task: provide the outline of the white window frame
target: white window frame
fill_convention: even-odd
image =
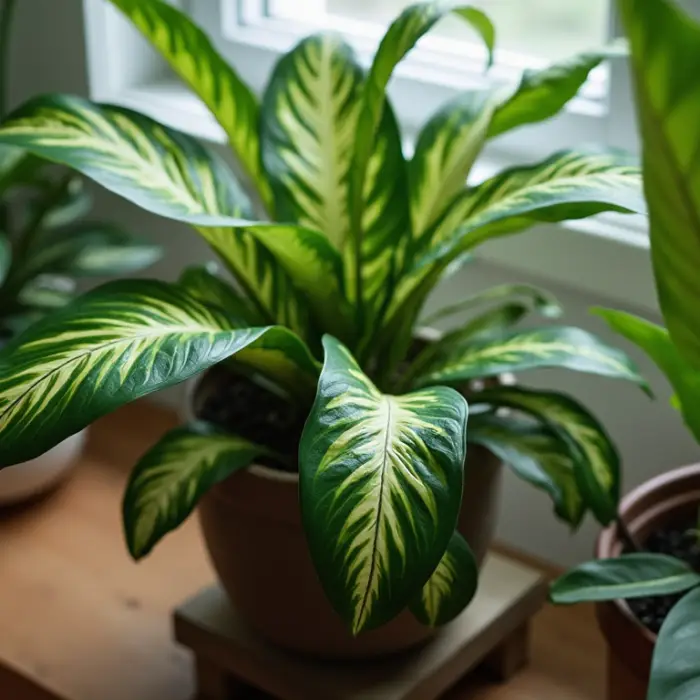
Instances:
[[[510,237],[481,248],[478,255],[483,261],[598,295],[648,311],[657,309],[648,251],[648,240],[645,229],[623,217],[607,216],[543,228],[525,235]],[[170,75],[163,60],[107,0],[84,0],[91,98],[136,109],[164,123],[215,144],[225,143],[225,133],[200,101]],[[612,63],[609,77],[599,71],[584,91],[553,121],[504,136],[488,149],[476,177],[516,163],[528,162],[569,146],[587,143],[636,148],[627,66],[621,61]],[[263,15],[264,0],[171,0],[172,4],[188,10],[211,35],[216,46],[234,65],[241,76],[258,94],[262,92],[276,59],[311,29],[309,22],[282,21]],[[486,56],[477,45],[460,44],[461,55],[443,51],[428,37],[398,71],[389,92],[409,141],[432,112],[464,88],[483,83],[483,75],[478,68],[469,72],[456,70],[466,59],[476,68]],[[361,61],[368,63],[382,29],[362,22],[344,21],[343,29],[358,50]],[[490,78],[513,80],[513,66],[521,64],[516,55],[500,51]],[[610,109],[600,97],[603,79],[611,80]],[[445,71],[449,71],[450,81],[445,80]]]

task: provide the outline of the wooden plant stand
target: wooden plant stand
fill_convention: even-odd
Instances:
[[[477,597],[468,610],[425,646],[400,655],[362,662],[321,661],[293,654],[267,644],[244,625],[218,586],[207,588],[181,606],[175,613],[175,634],[177,641],[191,649],[195,655],[199,700],[248,700],[272,697],[282,700],[435,700],[469,671],[479,665],[485,665],[497,680],[508,680],[528,662],[530,620],[540,609],[546,598],[546,584],[541,574],[501,556],[491,555],[485,564]]]

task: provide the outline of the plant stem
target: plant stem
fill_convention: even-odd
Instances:
[[[7,113],[8,97],[8,88],[10,69],[10,64],[11,32],[14,13],[16,6],[16,0],[4,0],[0,14],[0,119],[4,119]]]
[[[624,521],[621,515],[617,514],[615,521],[620,535],[627,548],[636,553],[640,553],[644,550],[638,543]]]

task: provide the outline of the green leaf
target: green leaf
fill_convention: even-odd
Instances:
[[[447,318],[467,312],[493,302],[509,301],[522,302],[545,317],[550,318],[557,318],[562,315],[563,310],[556,298],[548,292],[532,285],[520,284],[508,284],[491,287],[456,304],[445,307],[431,314],[423,319],[422,323],[429,326]]]
[[[67,226],[86,216],[92,208],[92,197],[83,178],[78,175],[69,179],[60,193],[60,199],[49,206],[41,219],[41,226],[46,229],[52,229]],[[46,196],[51,197],[50,193]]]
[[[92,276],[126,274],[146,268],[162,258],[162,249],[134,236],[116,225],[99,222],[86,222],[63,230],[53,231],[41,236],[21,265],[18,273],[24,278],[46,273],[66,273],[72,276]]]
[[[636,316],[623,312],[598,308],[591,311],[606,321],[612,329],[640,347],[666,375],[678,397],[685,422],[698,441],[700,441],[700,374],[681,357],[666,329]]]
[[[460,195],[431,233],[433,249],[425,258],[453,260],[454,256],[493,238],[518,232],[538,222],[555,222],[584,218],[606,211],[645,213],[646,209],[641,186],[641,173],[626,154],[618,152],[595,152],[564,151],[556,154],[538,164],[507,170]],[[418,267],[426,261],[417,261]]]
[[[350,46],[335,34],[317,34],[304,39],[298,46],[281,58],[273,72],[263,103],[261,138],[265,168],[272,183],[278,218],[323,232],[337,249],[342,249],[350,231],[349,194],[349,178],[357,120],[357,107],[363,79],[362,71]]]
[[[664,0],[654,0],[640,4],[632,0],[619,0],[619,6],[631,48],[631,66],[636,87],[637,105],[643,145],[644,181],[649,208],[651,249],[660,306],[671,337],[682,357],[696,369],[700,368],[700,330],[697,301],[700,291],[697,271],[700,267],[700,173],[697,169],[695,155],[700,147],[700,102],[697,91],[697,76],[700,69],[700,25],[675,3]]]
[[[216,307],[226,312],[234,325],[241,326],[254,325],[262,323],[261,317],[245,298],[240,295],[231,285],[218,276],[216,263],[202,266],[190,266],[183,271],[178,282],[189,295],[197,299],[208,306]]]
[[[180,526],[193,511],[201,498],[209,489],[237,471],[249,467],[258,457],[271,455],[270,450],[238,436],[226,433],[205,423],[196,423],[169,432],[139,461],[130,476],[123,502],[124,529],[130,553],[136,559],[144,558],[165,535]]]
[[[12,257],[12,251],[10,243],[6,236],[2,233],[0,233],[0,285],[3,282],[10,268]]]
[[[585,513],[585,508],[576,482],[574,461],[566,443],[550,430],[541,424],[525,421],[512,415],[500,415],[492,413],[472,414],[469,423],[469,442],[485,447],[511,468],[518,477],[545,492],[552,498],[557,516],[575,528],[579,528]]]
[[[4,196],[11,188],[22,186],[43,186],[44,182],[41,176],[47,167],[47,163],[19,148],[11,146],[0,144],[0,191]]]
[[[41,274],[28,282],[18,293],[18,301],[23,307],[44,312],[51,311],[62,308],[75,298],[76,284],[74,280],[63,275]]]
[[[472,601],[477,591],[479,575],[478,567],[474,555],[466,541],[459,533],[455,532],[438,566],[424,587],[419,597],[414,600],[410,607],[411,611],[420,622],[431,627],[441,626],[450,622],[463,612]]]
[[[493,113],[493,99],[488,91],[468,91],[460,95],[431,118],[419,134],[414,155],[410,163],[411,205],[414,238],[420,239],[443,214],[457,194],[463,191],[470,171],[484,144]]]
[[[235,329],[224,313],[200,303],[177,286],[155,281],[120,281],[105,285],[83,296],[67,307],[40,322],[0,353],[0,442],[3,446],[0,464],[6,466],[31,459],[121,405],[182,381],[238,353],[240,361],[259,367],[269,377],[302,398],[313,393],[319,370],[305,345],[287,329],[277,327]]]
[[[197,94],[211,111],[226,133],[234,153],[249,179],[256,188],[264,205],[272,212],[272,192],[262,167],[258,132],[259,116],[259,105],[253,93],[215,49],[206,34],[190,20],[186,14],[167,3],[160,0],[109,0],[128,17],[169,63],[173,69]]]
[[[455,348],[444,356],[436,358],[415,381],[417,388],[440,383],[459,383],[476,378],[494,376],[509,372],[515,373],[540,368],[561,368],[631,381],[648,391],[648,385],[628,356],[620,350],[609,346],[593,335],[581,329],[565,327],[546,327],[538,329],[495,334]]]
[[[681,599],[671,611],[661,628],[655,648],[652,664],[650,684],[648,694],[648,700],[696,700],[700,693],[700,660],[698,654],[698,647],[700,643],[700,589],[696,588]]]
[[[482,390],[479,394],[479,401],[497,408],[507,407],[534,417],[543,423],[565,442],[574,459],[576,481],[585,504],[590,509],[601,524],[606,526],[616,517],[620,493],[620,458],[614,445],[603,427],[592,414],[571,397],[551,392],[532,391],[511,387]]]
[[[582,53],[553,64],[543,69],[526,69],[516,90],[496,111],[489,130],[489,139],[521,126],[543,121],[555,116],[578,92],[588,78],[591,71],[607,58],[621,56],[625,53],[619,45],[612,45],[599,51]]]
[[[404,396],[382,395],[360,369],[348,351],[333,338],[324,337],[326,357],[316,400],[306,425],[300,447],[300,492],[302,516],[313,560],[330,601],[355,634],[381,625],[395,617],[420,591],[442,558],[454,531],[460,507],[466,442],[467,405],[463,397],[451,389],[437,388]]]
[[[372,158],[386,122],[385,115],[388,108],[386,89],[395,68],[413,48],[420,38],[426,34],[441,18],[452,12],[469,24],[480,35],[489,52],[489,66],[492,61],[495,31],[488,17],[479,9],[453,2],[419,2],[407,7],[392,24],[381,41],[367,76],[359,109],[350,182],[351,227],[354,248],[350,258],[356,264],[366,255],[363,226],[366,222],[365,209],[372,206],[362,201],[367,193],[367,178]],[[356,275],[358,289],[351,288],[350,298],[368,299],[362,288],[362,275]],[[386,181],[390,181],[390,176],[380,175]]]
[[[700,575],[693,571],[690,566],[678,559],[665,555],[646,553],[624,554],[616,558],[591,561],[572,569],[553,583],[550,590],[550,598],[554,604],[568,605],[585,602],[611,601],[621,599],[631,599],[674,594],[682,592],[700,585]]]
[[[39,156],[72,167],[107,188],[151,212],[190,223],[227,224],[247,214],[250,205],[230,170],[221,159],[205,149],[194,139],[161,125],[145,116],[119,107],[97,105],[81,98],[61,95],[49,95],[32,99],[10,115],[0,129],[0,143],[20,146]]]

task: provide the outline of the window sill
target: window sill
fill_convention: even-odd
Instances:
[[[486,262],[514,272],[535,276],[546,282],[553,282],[613,302],[629,306],[641,312],[657,313],[658,308],[649,254],[648,236],[641,217],[627,217],[620,215],[603,215],[592,219],[538,227],[526,234],[493,241],[479,249],[477,257]],[[180,84],[173,80],[163,80],[129,88],[107,98],[111,102],[140,111],[163,123],[214,144],[226,144],[224,132],[202,103]],[[479,164],[479,179],[516,162],[524,162],[500,153]]]

